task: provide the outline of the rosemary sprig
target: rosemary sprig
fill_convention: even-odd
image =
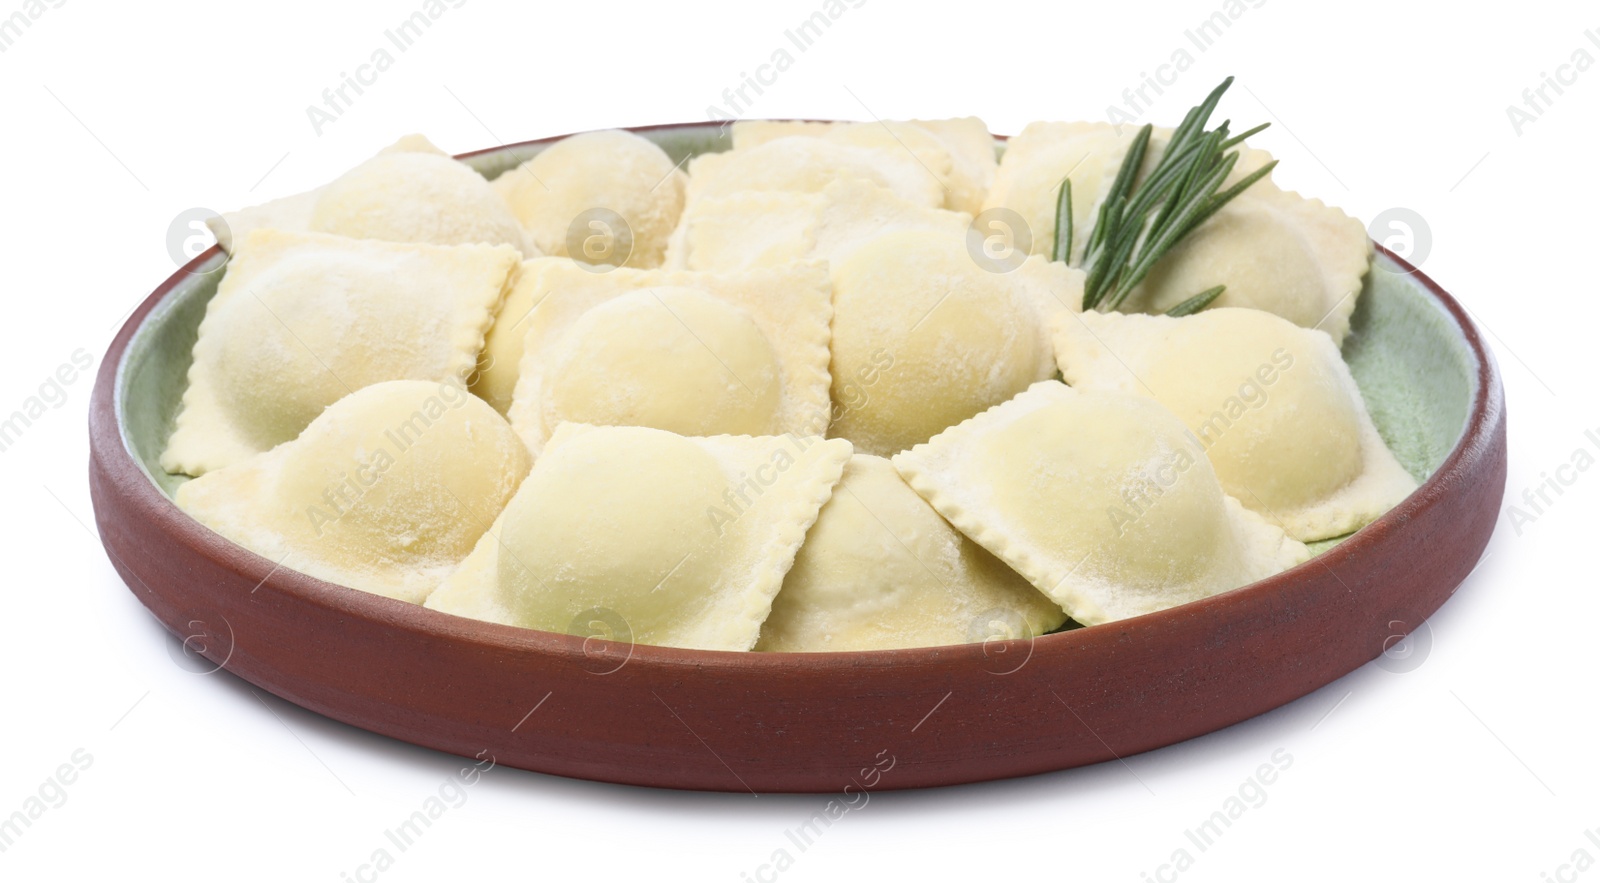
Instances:
[[[1174,131],[1160,159],[1147,176],[1139,180],[1154,126],[1143,125],[1129,148],[1089,231],[1081,267],[1086,273],[1083,309],[1116,310],[1170,249],[1241,192],[1270,173],[1277,164],[1275,160],[1219,192],[1240,158],[1236,148],[1243,140],[1268,128],[1269,122],[1230,137],[1230,120],[1208,131],[1209,118],[1234,79],[1230,76],[1189,112]],[[1052,258],[1069,262],[1073,235],[1071,182],[1064,179],[1057,197],[1055,239]],[[1224,291],[1221,285],[1195,295],[1169,310],[1169,315],[1187,315],[1205,308]]]

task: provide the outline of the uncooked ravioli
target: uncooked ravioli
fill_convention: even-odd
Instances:
[[[255,230],[267,229],[291,231],[305,231],[311,229],[313,214],[322,195],[329,185],[276,199],[265,203],[225,213],[207,220],[207,224],[222,247],[232,253],[236,243],[241,243]],[[382,149],[376,156],[382,156],[397,153],[419,153],[448,158],[447,154],[421,134],[411,134],[402,137],[392,144]]]
[[[334,583],[418,604],[463,560],[528,471],[532,459],[503,418],[456,383],[404,380],[372,384],[338,401],[318,416],[297,438],[236,464],[210,472],[179,487],[175,499],[180,508],[215,531],[281,565]]]
[[[1009,274],[980,267],[969,251],[966,238],[923,229],[890,233],[863,245],[834,268],[834,331],[831,369],[835,409],[830,434],[847,438],[865,452],[886,456],[904,450],[1056,373],[1043,317],[1081,302],[1081,273],[1035,255]]]
[[[731,125],[734,149],[751,148],[782,137],[803,136],[819,137],[842,144],[908,152],[934,172],[945,189],[944,206],[950,209],[970,213],[978,212],[994,177],[997,164],[994,140],[983,121],[975,117],[938,120],[889,120],[869,122],[837,122],[833,123],[757,120],[739,120]]]
[[[515,282],[503,299],[485,336],[484,345],[470,389],[505,416],[511,407],[523,351],[523,338],[527,329],[527,319],[536,305],[533,300],[535,288],[534,280],[545,267],[557,264],[570,264],[570,259],[554,257],[536,257],[524,262],[515,277]]]
[[[991,638],[991,620],[1017,626],[1016,638],[1039,635],[1059,627],[1067,618],[1060,608],[1011,569],[957,531],[906,485],[887,459],[859,453],[851,459],[838,486],[811,529],[773,605],[755,649],[762,651],[847,651],[958,644]]]
[[[524,237],[515,217],[480,174],[452,158],[421,152],[391,152],[374,157],[346,173],[322,190],[309,221],[309,230],[353,237],[447,245],[474,244],[507,245],[524,250]]]
[[[701,155],[691,161],[687,201],[690,206],[698,199],[755,191],[774,190],[820,192],[835,180],[854,179],[882,186],[910,202],[930,207],[944,206],[944,188],[937,171],[928,169],[911,151],[840,144],[826,139],[806,137],[783,137],[754,147]]]
[[[1275,574],[1310,557],[1307,548],[1224,493],[1204,453],[1181,422],[1158,403],[1142,397],[1112,392],[1080,392],[1056,381],[1043,381],[1014,398],[892,459],[911,487],[962,532],[1013,567],[1081,624],[1093,625],[1140,615],[1217,594]]]
[[[637,643],[698,649],[749,651],[805,536],[852,454],[848,442],[793,436],[691,438],[643,427],[595,427],[567,422],[555,433],[498,521],[426,605],[435,610],[506,624],[563,633],[592,615],[615,621]]]
[[[821,192],[756,191],[699,199],[687,208],[669,246],[667,266],[703,270],[733,270],[776,265],[800,259],[821,259],[835,265],[873,238],[890,232],[915,229],[937,231],[955,240],[965,235],[973,220],[969,214],[915,204],[874,183],[847,177],[830,183]]]
[[[1227,286],[1213,307],[1247,307],[1278,315],[1300,326],[1326,331],[1337,345],[1344,340],[1371,261],[1372,245],[1361,222],[1318,200],[1305,198],[1262,180],[1228,203],[1163,257],[1122,305],[1123,312],[1162,313],[1188,298],[1215,285]]]
[[[1055,239],[1057,200],[1064,179],[1072,181],[1074,243],[1068,262],[1075,266],[1082,264],[1084,248],[1098,212],[1139,129],[1100,122],[1063,122],[1039,121],[1028,124],[1021,133],[1009,140],[983,207],[987,210],[1003,208],[1016,212],[1030,233],[1032,254],[1050,255]],[[1268,153],[1240,145],[1239,159],[1224,185],[1231,184],[1272,161]],[[1158,161],[1173,130],[1154,128],[1139,178],[1149,173]],[[1189,293],[1197,293],[1210,285]]]
[[[492,185],[514,212],[530,239],[542,254],[567,257],[593,264],[612,264],[644,268],[660,266],[666,246],[684,203],[685,176],[658,145],[629,131],[607,130],[574,135],[554,143],[533,158],[496,178]]]
[[[488,326],[520,258],[509,246],[446,246],[362,240],[324,234],[263,230],[252,233],[238,248],[200,326],[181,409],[160,465],[168,471],[194,475],[232,464],[296,437],[324,408],[352,392],[380,381],[406,379],[465,382],[474,369]]]
[[[518,377],[509,414],[513,426],[536,454],[562,421],[611,425],[641,425],[688,434],[820,435],[827,426],[830,292],[825,266],[818,261],[733,273],[618,269],[598,274],[558,259],[540,263],[535,273],[526,275],[508,300],[522,315]]]
[[[550,355],[543,405],[543,424],[554,427],[564,420],[597,424],[650,426],[689,435],[731,434],[744,435],[769,433],[781,406],[783,377],[774,343],[746,309],[689,286],[664,286],[629,292],[599,305],[579,317]]]
[[[1155,398],[1194,431],[1228,493],[1302,542],[1328,538],[1355,531],[1395,505],[1416,488],[1416,481],[1404,470],[1378,434],[1347,365],[1327,335],[1256,309],[1214,308],[1184,318],[1092,312],[1056,318],[1055,346],[1064,378],[1073,388],[1118,391]]]

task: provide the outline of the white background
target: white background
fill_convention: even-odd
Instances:
[[[1221,3],[988,3],[949,8],[871,0],[846,12],[757,102],[750,116],[860,119],[978,114],[1002,134],[1035,119],[1093,119],[1183,46],[1196,60],[1146,118],[1170,124],[1226,74],[1240,78],[1221,111],[1237,124],[1275,123],[1257,142],[1282,159],[1277,179],[1368,220],[1392,206],[1419,211],[1432,233],[1423,267],[1479,316],[1504,371],[1511,422],[1508,503],[1600,436],[1596,375],[1595,205],[1600,69],[1587,71],[1518,135],[1505,109],[1584,46],[1600,15],[1578,3],[1458,6],[1363,2],[1249,5],[1223,38],[1202,54],[1183,36]],[[451,152],[592,128],[695,120],[787,41],[782,35],[821,5],[810,0],[704,8],[681,3],[505,4],[473,0],[451,9],[338,120],[316,135],[305,110],[372,53],[419,2],[200,4],[181,17],[152,5],[71,1],[46,11],[0,57],[0,239],[6,308],[0,413],[10,413],[80,347],[98,360],[121,317],[174,269],[165,244],[169,221],[189,207],[228,209],[321,184],[407,131],[423,131]],[[1266,716],[1186,744],[1099,767],[976,786],[878,795],[829,829],[780,880],[946,879],[1037,871],[1047,878],[1145,881],[1210,813],[1279,749],[1293,764],[1181,879],[1600,879],[1600,868],[1559,870],[1581,848],[1600,860],[1595,739],[1597,597],[1594,572],[1600,469],[1589,470],[1520,533],[1504,511],[1486,560],[1428,627],[1432,642],[1416,668],[1400,674],[1372,665]],[[102,879],[151,866],[182,877],[344,881],[462,762],[333,723],[221,674],[197,676],[174,662],[176,645],[119,582],[94,536],[85,476],[88,376],[0,457],[7,573],[0,627],[0,815],[10,815],[80,747],[94,762],[0,859],[4,880]],[[748,879],[826,797],[682,794],[584,783],[501,768],[490,772],[379,879]]]

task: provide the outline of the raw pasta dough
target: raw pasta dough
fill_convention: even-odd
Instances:
[[[324,234],[263,230],[252,233],[238,249],[201,323],[181,409],[160,465],[168,471],[196,475],[235,463],[296,437],[323,409],[351,392],[380,381],[406,379],[465,381],[472,373],[489,323],[520,260],[516,250],[506,246],[445,246],[362,240]]]
[[[527,320],[534,306],[535,277],[546,267],[561,263],[570,263],[569,258],[539,257],[524,262],[516,277],[516,282],[506,294],[486,335],[484,346],[470,389],[504,415],[508,414],[511,406],[523,351],[523,339],[528,327]]]
[[[696,200],[684,213],[668,249],[667,266],[703,270],[733,270],[776,265],[799,259],[821,259],[835,265],[869,240],[890,232],[913,229],[936,231],[955,239],[965,235],[973,220],[968,214],[923,206],[906,200],[875,184],[849,178],[831,182],[821,192],[756,191]]]
[[[893,150],[837,143],[827,139],[807,137],[784,137],[750,148],[701,155],[689,163],[688,204],[692,206],[698,199],[733,195],[756,191],[781,190],[817,193],[837,179],[855,179],[884,187],[910,202],[929,207],[943,206],[945,189],[940,179],[941,169],[926,166],[925,159],[903,149]]]
[[[732,123],[731,130],[735,149],[755,147],[781,137],[802,136],[820,137],[843,144],[891,150],[905,150],[934,168],[949,169],[939,177],[945,189],[944,206],[950,209],[970,213],[978,212],[995,175],[997,163],[994,139],[981,119],[967,117],[941,120],[902,120],[827,123],[788,121],[742,120]]]
[[[755,649],[761,651],[847,651],[960,644],[989,638],[991,619],[1018,627],[1017,638],[1043,634],[1060,626],[1066,619],[1060,608],[1003,563],[956,531],[906,484],[887,459],[858,453],[851,459],[838,486],[811,529],[773,605]]]
[[[1338,345],[1344,341],[1371,258],[1371,243],[1361,222],[1315,199],[1307,199],[1262,180],[1235,198],[1166,254],[1122,305],[1123,311],[1161,313],[1213,285],[1227,285],[1213,307],[1247,307],[1276,314],[1303,327],[1325,330]]]
[[[392,152],[381,154],[356,167],[323,189],[312,212],[308,229],[359,238],[452,245],[483,243],[524,249],[523,234],[510,210],[476,171],[450,157],[422,152]]]
[[[821,434],[827,425],[830,292],[825,266],[815,262],[740,273],[710,273],[621,269],[597,274],[558,259],[542,262],[509,299],[524,328],[518,380],[509,413],[513,426],[536,454],[560,422],[650,426],[689,435]]]
[[[1116,126],[1101,122],[1038,122],[1029,123],[1020,134],[1008,141],[993,184],[984,203],[983,209],[1006,208],[1018,213],[1031,232],[1031,253],[1049,255],[1054,243],[1056,206],[1062,180],[1072,180],[1074,244],[1068,261],[1074,266],[1082,264],[1084,248],[1095,218],[1139,129],[1135,126]],[[1231,184],[1271,161],[1269,153],[1241,146],[1239,158],[1227,182]],[[1154,128],[1141,170],[1141,178],[1155,167],[1173,130]]]
[[[635,134],[620,129],[582,133],[558,141],[522,165],[497,177],[493,184],[526,230],[527,236],[542,254],[568,257],[594,264],[610,264],[641,268],[660,266],[666,245],[683,207],[685,176],[658,145]],[[614,223],[619,215],[626,229]],[[579,218],[592,211],[594,216]]]
[[[1150,397],[1162,403],[1196,434],[1228,493],[1299,540],[1310,541],[1342,535],[1366,525],[1417,488],[1378,434],[1347,366],[1328,336],[1259,310],[1215,308],[1184,318],[1092,312],[1056,318],[1056,349],[1063,376],[1073,388],[1116,391]]]
[[[922,230],[889,233],[859,248],[834,269],[834,331],[832,357],[834,417],[830,434],[847,438],[864,452],[886,456],[904,450],[1056,373],[1044,317],[1081,303],[1082,273],[1034,255],[1010,273],[992,272],[976,264],[963,237]]]
[[[261,204],[226,213],[207,221],[208,226],[226,251],[233,252],[235,243],[242,243],[252,231],[259,229],[294,230],[309,230],[316,205],[327,185],[309,191],[280,198]],[[374,156],[382,156],[394,153],[411,152],[443,156],[449,156],[423,135],[412,134],[404,136],[380,151]]]
[[[326,581],[419,604],[473,547],[489,521],[482,513],[498,513],[529,469],[531,458],[502,417],[455,383],[405,380],[372,384],[344,398],[319,415],[299,437],[235,465],[213,471],[178,488],[175,502],[201,523],[270,560]]]
[[[1118,393],[1077,391],[1055,381],[1042,381],[1015,398],[893,458],[894,465],[919,494],[961,531],[1013,567],[1081,624],[1093,625],[1140,615],[1217,594],[1275,574],[1310,557],[1306,547],[1225,495],[1209,462],[1180,421],[1150,399]]]
[[[569,631],[588,614],[621,621],[632,642],[695,649],[746,651],[751,649],[797,551],[852,454],[848,442],[795,436],[687,438],[660,430],[637,427],[598,427],[568,423],[557,431],[501,517],[426,606],[456,615],[557,632]]]

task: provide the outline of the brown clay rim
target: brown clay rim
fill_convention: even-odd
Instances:
[[[151,312],[173,289],[221,251],[214,245],[169,277],[133,311],[108,348],[98,373],[89,413],[90,442],[105,469],[141,515],[186,549],[226,564],[242,574],[311,605],[397,629],[444,638],[489,649],[570,657],[583,649],[583,638],[462,618],[331,583],[281,567],[211,531],[179,509],[146,474],[125,443],[118,417],[119,382],[129,343]],[[1228,592],[1142,616],[1066,632],[1006,642],[1006,646],[1030,646],[1033,653],[1059,652],[1080,645],[1088,647],[1116,641],[1123,629],[1172,629],[1185,619],[1210,615],[1226,618],[1228,609],[1268,602],[1309,568],[1329,568],[1369,552],[1378,538],[1435,505],[1462,476],[1464,458],[1487,447],[1505,401],[1491,355],[1463,307],[1431,278],[1378,243],[1374,248],[1418,280],[1452,318],[1476,360],[1476,382],[1466,427],[1457,443],[1435,472],[1401,503],[1336,546],[1294,568]],[[953,648],[931,647],[888,650],[781,653],[693,650],[638,644],[631,648],[630,664],[670,669],[770,671],[775,676],[793,677],[797,672],[817,674],[853,669],[861,665],[915,667],[933,663]],[[568,136],[561,135],[460,154],[462,159],[510,148],[548,143]],[[704,127],[714,123],[678,123],[629,128],[633,133]]]

